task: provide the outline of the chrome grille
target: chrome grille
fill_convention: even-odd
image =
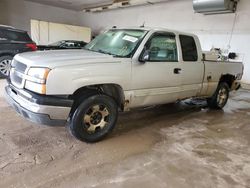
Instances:
[[[23,73],[25,73],[27,67],[28,66],[24,64],[19,62],[14,61],[14,66],[16,70],[17,71]]]
[[[27,65],[24,64],[15,60],[13,60],[12,65],[12,67],[10,73],[10,77],[11,83],[15,86],[19,88],[22,88],[24,84],[24,80],[22,76],[24,74],[25,74],[27,69]]]
[[[22,83],[22,79],[23,78],[19,77],[19,74],[18,76],[14,70],[12,75],[11,73],[11,81],[19,85],[23,84]]]

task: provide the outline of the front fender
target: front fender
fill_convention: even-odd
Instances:
[[[103,84],[116,84],[121,86],[125,90],[129,89],[130,84],[131,80],[131,63],[126,62],[122,63],[115,63],[99,64],[80,66],[73,66],[61,67],[53,69],[49,73],[46,85],[46,95],[71,95],[80,88],[87,86]]]

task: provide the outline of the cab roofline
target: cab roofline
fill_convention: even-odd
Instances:
[[[186,35],[192,36],[196,36],[196,35],[192,33],[184,32],[176,30],[168,29],[168,28],[152,27],[125,27],[127,28],[122,27],[120,28],[111,28],[114,30],[124,30],[122,29],[127,30],[136,30],[151,31],[155,32],[159,31],[159,32],[161,31],[173,33],[181,35],[181,34]]]

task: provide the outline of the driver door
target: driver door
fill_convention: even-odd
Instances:
[[[162,104],[176,101],[179,96],[181,82],[181,78],[179,73],[180,67],[180,63],[178,60],[178,54],[176,38],[175,34],[171,33],[166,33],[158,32],[153,34],[146,44],[144,49],[139,60],[132,63],[132,90],[131,107],[147,106],[149,105]],[[143,62],[140,62],[140,59],[143,59]]]

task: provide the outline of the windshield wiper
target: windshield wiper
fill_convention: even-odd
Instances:
[[[98,52],[110,55],[114,55],[112,56],[116,55],[109,52],[99,49]]]
[[[113,54],[111,53],[100,49],[97,51],[91,49],[85,48],[87,50],[95,52],[104,53],[102,54],[112,55],[113,57],[117,57],[124,58],[124,56]]]
[[[100,49],[99,51],[98,49],[98,52],[106,54],[111,55],[114,57],[118,57],[123,58],[124,56],[113,54],[111,53]]]

